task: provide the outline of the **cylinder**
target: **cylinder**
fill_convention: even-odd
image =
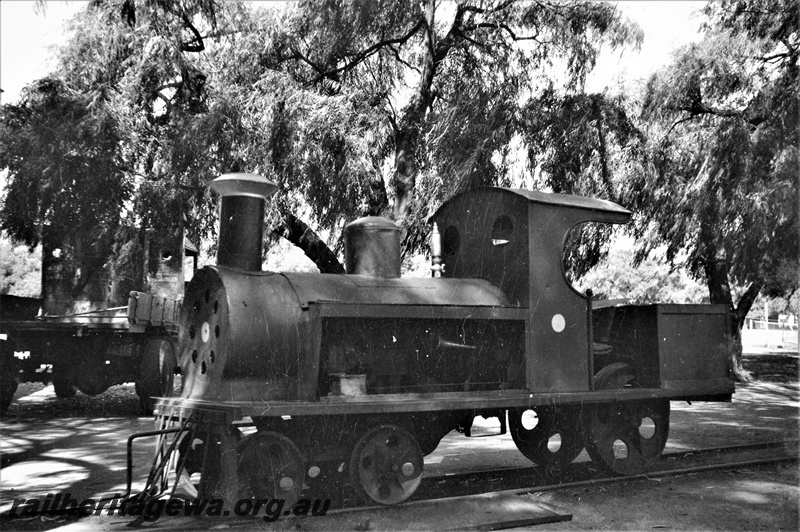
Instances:
[[[358,219],[346,226],[344,230],[346,273],[365,275],[384,278],[400,278],[400,229],[396,224],[385,218],[371,216]]]
[[[265,200],[278,190],[275,184],[261,176],[253,174],[226,174],[212,181],[211,188],[222,196],[221,205],[217,260],[217,265],[252,271],[261,271],[262,256],[263,224],[265,208]]]

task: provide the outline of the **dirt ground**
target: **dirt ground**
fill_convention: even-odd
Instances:
[[[660,529],[683,530],[798,530],[798,472],[796,462],[728,471],[708,472],[604,486],[561,491],[542,494],[540,500],[574,514],[571,522],[548,526],[554,530],[643,530]]]
[[[534,530],[799,530],[800,491],[796,461],[763,466],[541,492],[489,494],[441,501],[409,503],[398,507],[352,512],[331,512],[328,516],[276,521],[166,518],[141,526],[149,530],[282,530],[305,531],[344,530],[488,530],[490,523],[517,521],[541,515],[572,515],[569,521],[520,528]],[[40,386],[38,392],[19,401],[0,421],[2,458],[0,477],[0,512],[9,509],[9,502],[18,497],[40,497],[49,492],[72,491],[76,497],[125,491],[125,440],[129,434],[152,429],[152,419],[138,416],[138,402],[126,387],[114,387],[103,396],[59,401]],[[760,379],[751,385],[739,386],[731,404],[674,403],[667,452],[690,452],[694,448],[779,440],[798,438],[798,409],[800,402],[796,352],[765,350],[745,356],[745,367]],[[528,464],[508,437],[467,438],[451,434],[426,461],[426,473],[443,474],[502,467],[523,467]],[[40,518],[0,520],[2,530],[128,531],[131,518],[94,516],[79,520]],[[144,443],[134,454],[139,465],[133,478],[142,481],[151,452]]]

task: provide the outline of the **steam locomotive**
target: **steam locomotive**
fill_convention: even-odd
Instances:
[[[200,269],[188,285],[180,319],[179,356],[183,377],[182,394],[158,400],[156,457],[143,495],[180,494],[185,497],[222,498],[228,505],[242,499],[281,499],[290,504],[324,471],[339,471],[366,502],[390,505],[406,501],[422,482],[424,459],[452,429],[468,433],[474,415],[499,416],[521,452],[536,464],[556,470],[576,458],[584,446],[593,460],[619,475],[641,472],[662,453],[668,436],[670,400],[729,401],[734,389],[724,345],[729,317],[724,305],[614,305],[577,292],[565,278],[562,256],[566,235],[583,222],[626,223],[632,213],[609,201],[510,188],[487,188],[461,193],[443,204],[432,217],[432,278],[400,277],[400,230],[393,222],[373,216],[354,221],[345,228],[346,275],[261,272],[261,248],[265,202],[278,188],[262,176],[227,173],[210,184],[222,198],[217,265]]]

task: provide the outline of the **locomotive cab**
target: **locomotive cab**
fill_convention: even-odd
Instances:
[[[445,264],[445,278],[483,278],[496,283],[515,305],[525,309],[526,383],[528,389],[534,392],[556,391],[567,392],[589,391],[592,387],[593,371],[589,321],[586,317],[591,299],[575,291],[564,275],[562,252],[567,235],[574,226],[584,222],[627,223],[632,213],[617,205],[603,200],[515,189],[493,188],[467,192],[450,200],[435,213],[432,219],[443,232],[443,260]]]

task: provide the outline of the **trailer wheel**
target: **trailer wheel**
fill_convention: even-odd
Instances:
[[[55,393],[57,397],[62,399],[74,397],[76,393],[76,388],[72,383],[69,373],[64,368],[54,367],[52,377],[52,381]]]
[[[17,372],[17,363],[13,356],[14,350],[10,339],[0,340],[0,413],[5,413],[10,405],[18,385]]]
[[[0,413],[5,414],[10,405],[17,388],[18,384],[17,378],[13,373],[5,371],[5,367],[0,374]]]
[[[175,351],[171,342],[160,339],[146,341],[140,367],[139,378],[136,383],[136,391],[143,409],[146,415],[152,415],[154,410],[156,397],[163,397],[172,395],[174,379],[174,373],[177,362]]]
[[[79,391],[90,396],[95,396],[103,393],[111,386],[107,374],[106,365],[99,363],[97,360],[85,359],[79,363],[74,375],[76,376],[75,383]]]

